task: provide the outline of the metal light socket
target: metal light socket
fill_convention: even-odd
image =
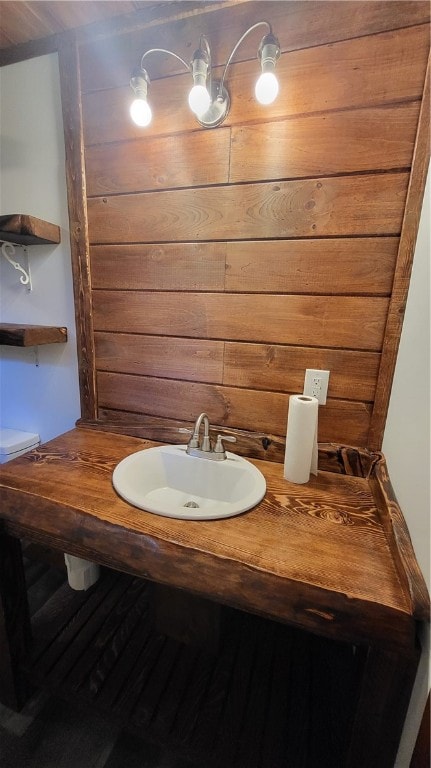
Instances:
[[[262,72],[274,71],[276,62],[280,56],[280,47],[278,39],[271,33],[262,38],[258,51],[258,57],[261,63]]]
[[[146,70],[142,68],[137,68],[132,74],[130,81],[130,86],[134,92],[136,96],[136,98],[140,98],[147,101],[148,86],[150,83],[150,79]]]

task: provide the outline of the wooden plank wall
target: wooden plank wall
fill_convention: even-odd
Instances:
[[[193,422],[200,411],[207,410],[213,425],[282,437],[285,433],[289,394],[302,391],[305,368],[331,369],[328,400],[319,415],[319,441],[369,447],[372,414],[429,53],[429,5],[425,2],[248,2],[79,46],[98,411],[99,421],[134,426],[149,423]],[[209,36],[217,74],[243,30],[260,19],[270,20],[283,50],[277,66],[280,96],[270,108],[257,105],[252,94],[257,73],[256,51],[261,35],[257,30],[241,46],[228,72],[227,82],[233,105],[223,126],[209,131],[199,127],[186,105],[190,79],[174,58],[157,54],[147,60],[154,117],[149,129],[137,129],[128,117],[130,72],[149,47],[169,47],[187,59],[195,49],[201,31]]]

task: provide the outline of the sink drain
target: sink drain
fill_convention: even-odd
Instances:
[[[188,501],[183,505],[184,507],[193,508],[199,508],[199,504],[193,501]]]

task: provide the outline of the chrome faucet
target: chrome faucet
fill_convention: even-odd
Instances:
[[[212,447],[209,432],[210,428],[209,419],[206,413],[201,413],[196,420],[192,437],[189,442],[188,447],[193,448],[198,448],[202,452],[210,452]],[[204,435],[202,439],[201,445],[199,447],[199,436],[201,428],[202,422],[204,425]]]
[[[223,445],[223,441],[236,442],[236,438],[228,435],[218,435],[215,446],[213,449],[210,437],[210,425],[208,415],[204,412],[197,417],[193,431],[187,428],[180,428],[179,432],[191,434],[192,435],[188,443],[186,451],[188,455],[215,460],[222,460],[226,459],[226,452]],[[200,433],[202,423],[204,424],[204,433],[200,444],[199,442]]]

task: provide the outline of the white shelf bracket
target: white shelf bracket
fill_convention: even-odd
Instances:
[[[27,247],[23,246],[18,246],[22,248],[25,267],[18,263],[14,258],[16,251],[16,246],[10,242],[2,242],[1,248],[1,252],[4,257],[11,265],[14,269],[19,271],[22,273],[20,277],[20,283],[25,286],[29,292],[32,290],[32,285]]]

